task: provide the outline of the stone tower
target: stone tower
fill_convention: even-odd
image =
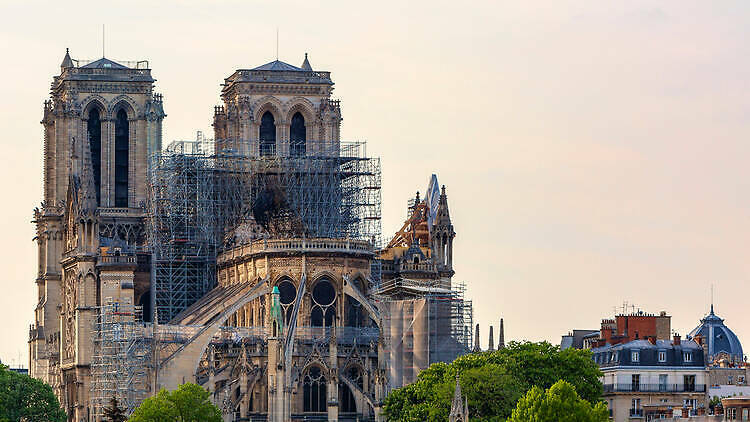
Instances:
[[[104,58],[86,63],[72,59],[67,49],[58,75],[53,78],[50,100],[44,102],[42,125],[44,129],[44,188],[42,205],[34,211],[39,255],[38,275],[36,281],[39,299],[30,333],[30,374],[52,385],[71,420],[86,420],[89,414],[90,368],[94,351],[92,335],[97,307],[108,301],[134,302],[148,297],[149,279],[147,266],[141,265],[138,253],[145,245],[143,221],[147,191],[148,157],[151,152],[160,150],[163,113],[161,96],[153,92],[154,81],[147,62],[120,63]]]
[[[217,152],[229,152],[246,156],[268,156],[299,157],[311,154],[323,155],[327,152],[338,155],[340,138],[341,112],[339,101],[331,99],[334,84],[328,71],[313,71],[306,54],[301,68],[278,60],[250,69],[239,69],[226,79],[221,94],[224,105],[215,107],[214,114],[214,127]]]

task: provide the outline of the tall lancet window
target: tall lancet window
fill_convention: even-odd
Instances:
[[[100,192],[101,170],[101,123],[99,111],[95,108],[92,108],[89,113],[88,117],[87,126],[89,141],[90,158],[96,193],[97,206],[100,204]]]
[[[304,117],[298,112],[293,115],[291,120],[290,135],[290,152],[291,156],[304,156],[306,153],[306,130]]]
[[[259,131],[260,147],[260,156],[270,156],[275,154],[276,142],[276,129],[274,116],[267,110],[262,117]]]
[[[128,175],[129,141],[129,124],[126,112],[122,109],[116,114],[115,129],[115,201],[115,207],[128,207]]]

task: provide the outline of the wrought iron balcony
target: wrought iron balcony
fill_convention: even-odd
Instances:
[[[631,407],[629,414],[630,417],[633,418],[642,418],[643,416],[643,409],[641,408],[636,409],[632,408]]]
[[[624,384],[604,384],[604,393],[623,392],[661,392],[672,393],[695,392],[706,392],[706,384],[642,384],[622,383]]]

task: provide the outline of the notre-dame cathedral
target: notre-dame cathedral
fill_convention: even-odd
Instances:
[[[38,250],[37,303],[29,337],[30,375],[49,383],[72,421],[100,421],[102,406],[114,395],[132,412],[142,400],[164,388],[173,389],[185,382],[194,382],[209,390],[226,421],[382,420],[381,402],[391,389],[413,382],[420,371],[435,362],[451,360],[471,347],[471,302],[463,299],[463,285],[453,280],[453,229],[445,190],[433,175],[427,190],[409,201],[405,224],[384,246],[380,244],[380,161],[366,156],[362,145],[341,140],[342,105],[331,97],[334,85],[329,72],[313,70],[306,55],[300,67],[276,60],[262,66],[234,71],[222,84],[222,105],[214,107],[214,149],[188,154],[162,147],[162,122],[166,115],[147,61],[73,60],[67,50],[43,110],[43,202],[34,212]]]

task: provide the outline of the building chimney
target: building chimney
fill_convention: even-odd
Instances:
[[[649,335],[648,340],[652,345],[655,345],[656,343],[656,337],[654,336],[650,336]]]
[[[676,345],[680,345],[681,341],[681,338],[679,334],[674,334],[673,339],[673,344]]]

